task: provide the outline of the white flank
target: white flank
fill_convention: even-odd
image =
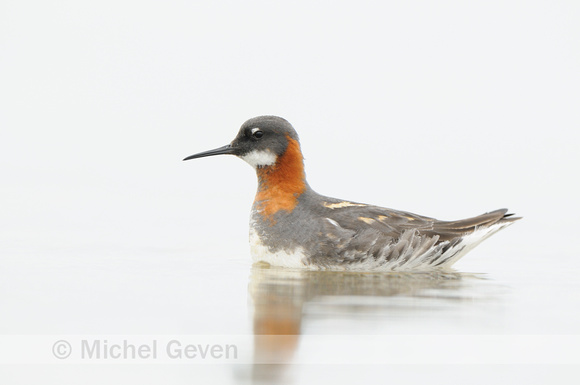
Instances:
[[[477,229],[474,232],[463,237],[460,243],[445,253],[451,255],[447,261],[440,265],[440,267],[449,267],[459,260],[462,257],[478,245],[493,234],[506,227],[514,223],[512,222],[505,222],[501,223],[497,223],[488,227]],[[461,247],[465,247],[459,252],[452,252],[461,249]]]
[[[256,150],[240,157],[254,168],[272,165],[276,162],[277,158],[276,155],[269,151],[260,151]]]
[[[295,250],[289,251],[282,250],[275,252],[271,252],[268,247],[263,244],[256,231],[251,228],[250,231],[250,252],[252,256],[253,262],[266,262],[273,266],[279,266],[291,268],[305,268],[306,266],[304,262],[306,256],[302,248],[296,248]]]
[[[333,267],[332,269],[340,270],[379,271],[397,271],[401,272],[420,271],[427,271],[435,269],[447,269],[484,240],[499,230],[512,224],[514,222],[505,222],[487,227],[477,229],[471,233],[464,236],[459,243],[442,253],[440,248],[449,242],[444,242],[437,245],[431,245],[425,249],[425,248],[434,238],[426,238],[420,243],[415,244],[414,247],[406,247],[399,257],[395,260],[390,261],[385,258],[397,244],[392,244],[383,250],[384,256],[378,260],[374,260],[370,258],[344,268],[338,267]]]

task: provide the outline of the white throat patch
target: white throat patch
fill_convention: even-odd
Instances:
[[[276,162],[277,158],[276,155],[269,151],[258,151],[256,150],[239,157],[255,168],[272,165]]]

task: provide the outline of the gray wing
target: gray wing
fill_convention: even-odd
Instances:
[[[438,235],[440,241],[448,241],[472,232],[478,228],[487,227],[497,223],[510,222],[520,219],[507,213],[507,209],[500,209],[470,218],[452,221],[443,221],[407,212],[352,202],[329,203],[323,201],[324,210],[321,214],[337,223],[342,227],[356,232],[368,228],[374,229],[387,236],[398,238],[405,230],[414,229],[419,233],[433,236]]]
[[[322,224],[324,242],[320,246],[320,251],[313,262],[323,266],[338,264],[391,264],[393,269],[399,265],[412,262],[434,264],[448,250],[459,244],[464,235],[472,233],[478,229],[488,227],[498,223],[511,222],[520,218],[514,218],[503,209],[487,213],[471,218],[454,221],[443,221],[406,212],[351,202],[326,199],[321,201],[322,208],[319,212],[326,222]]]

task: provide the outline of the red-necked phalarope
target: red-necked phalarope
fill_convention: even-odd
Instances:
[[[185,160],[223,154],[236,155],[255,168],[258,178],[258,189],[251,212],[250,231],[251,254],[255,262],[262,261],[273,265],[297,268],[344,270],[422,271],[450,266],[486,238],[520,218],[512,217],[505,208],[471,218],[453,221],[443,221],[402,211],[326,197],[318,194],[311,189],[306,181],[302,154],[297,133],[287,120],[273,116],[262,116],[245,121],[236,138],[226,146],[189,156]]]

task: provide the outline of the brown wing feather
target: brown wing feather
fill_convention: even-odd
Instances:
[[[497,223],[512,222],[521,218],[517,217],[512,217],[513,214],[507,214],[507,209],[500,209],[474,217],[455,221],[437,221],[433,222],[433,227],[429,230],[424,232],[427,234],[440,235],[440,241],[455,239],[455,238],[474,231],[478,228],[488,227]]]
[[[326,216],[333,219],[344,228],[360,232],[361,225],[365,228],[372,228],[381,232],[390,237],[397,238],[403,230],[415,229],[424,234],[434,236],[439,236],[438,242],[453,240],[466,234],[473,232],[476,228],[487,227],[496,223],[511,222],[521,218],[511,216],[514,214],[507,214],[507,209],[500,209],[470,218],[452,221],[442,221],[432,218],[401,211],[354,203],[352,205],[337,209],[326,210]]]

